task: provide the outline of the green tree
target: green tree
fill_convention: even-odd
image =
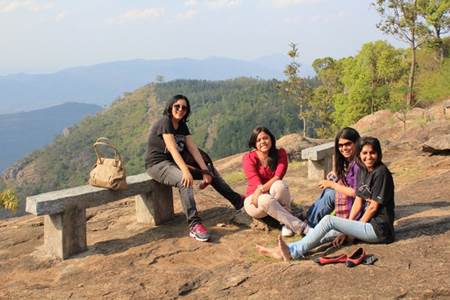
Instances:
[[[408,108],[414,104],[414,87],[416,72],[416,49],[429,39],[429,33],[428,29],[425,25],[423,19],[420,14],[420,9],[418,3],[419,0],[376,0],[373,4],[383,19],[377,26],[381,31],[390,34],[402,41],[408,43],[411,53],[410,70],[408,80],[408,90],[406,103]]]
[[[391,99],[391,91],[392,87],[402,80],[407,72],[407,67],[404,63],[403,56],[404,51],[397,49],[382,40],[364,44],[361,49],[355,57],[350,57],[339,60],[336,64],[339,70],[337,74],[342,87],[334,91],[333,97],[335,110],[333,115],[334,121],[335,129],[352,124],[364,115],[389,107]]]
[[[300,64],[296,61],[299,56],[299,50],[296,43],[291,42],[289,45],[291,49],[288,51],[288,55],[292,61],[285,67],[284,73],[288,79],[281,85],[281,89],[286,96],[292,98],[294,102],[298,104],[299,108],[299,112],[298,117],[302,120],[303,124],[303,133],[304,137],[308,137],[308,121],[311,116],[311,113],[309,109],[309,105],[308,101],[311,96],[312,89],[306,84],[304,79],[300,77],[299,73],[300,71]]]
[[[15,212],[18,206],[18,199],[16,194],[13,190],[9,189],[3,190],[5,191],[0,192],[0,207],[2,207],[10,210],[14,212]]]
[[[433,39],[429,42],[432,46],[437,48],[439,53],[439,60],[442,65],[444,59],[445,53],[445,49],[444,44],[442,39],[442,35],[450,31],[450,0],[420,0],[419,5],[420,13],[424,19],[426,24],[430,29],[430,31],[433,35]]]
[[[336,60],[330,57],[315,59],[312,65],[317,75],[317,78],[321,85],[314,89],[310,102],[311,110],[318,124],[315,127],[316,135],[322,138],[332,136],[335,130],[332,126],[334,122],[334,102],[336,94],[342,93],[343,89],[343,85],[340,79],[340,72],[339,65]]]

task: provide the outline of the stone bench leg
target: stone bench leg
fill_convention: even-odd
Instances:
[[[64,259],[70,256],[85,251],[87,248],[86,235],[86,209],[72,208],[63,213],[51,215],[46,215],[44,218],[44,244],[47,251],[50,255]]]
[[[142,223],[154,225],[158,225],[167,221],[171,220],[174,216],[173,197],[172,190],[171,186],[164,185],[152,180],[150,184],[151,184],[151,191],[148,193],[135,196],[135,201],[137,221],[138,223]]]
[[[326,175],[332,170],[332,157],[328,157],[317,161],[309,160],[307,165],[308,169],[308,179],[315,180],[321,180],[325,179]]]

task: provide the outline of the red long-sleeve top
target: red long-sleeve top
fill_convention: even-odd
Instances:
[[[259,184],[264,184],[277,175],[281,180],[286,173],[288,165],[287,153],[282,147],[278,151],[278,163],[274,171],[271,170],[269,166],[263,167],[255,151],[251,151],[246,153],[243,157],[242,162],[243,169],[245,174],[247,178],[247,187],[246,196],[253,194]]]

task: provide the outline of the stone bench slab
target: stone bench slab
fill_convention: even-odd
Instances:
[[[334,152],[334,142],[331,142],[327,143],[312,147],[304,149],[302,151],[301,156],[302,154],[302,159],[308,160],[319,161],[323,159],[331,156]]]
[[[93,207],[132,196],[146,193],[151,191],[152,187],[152,178],[146,173],[136,175],[127,177],[128,188],[126,190],[114,191],[103,188],[95,187],[87,185],[45,193],[33,196],[26,197],[26,212],[39,216],[44,215],[51,215],[61,213],[71,208],[86,208]]]

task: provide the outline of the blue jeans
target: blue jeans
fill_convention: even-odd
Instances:
[[[335,206],[335,194],[336,194],[334,189],[327,188],[322,191],[320,195],[315,201],[313,205],[308,209],[307,216],[307,222],[310,227],[315,227],[323,217],[329,214],[334,210]]]
[[[346,219],[334,216],[326,215],[315,228],[311,229],[305,237],[299,241],[292,243],[288,245],[292,258],[304,257],[308,251],[309,251],[323,243],[329,241],[335,237],[340,233],[353,237],[365,242],[372,243],[380,242],[384,239],[377,237],[377,236],[371,224]]]

